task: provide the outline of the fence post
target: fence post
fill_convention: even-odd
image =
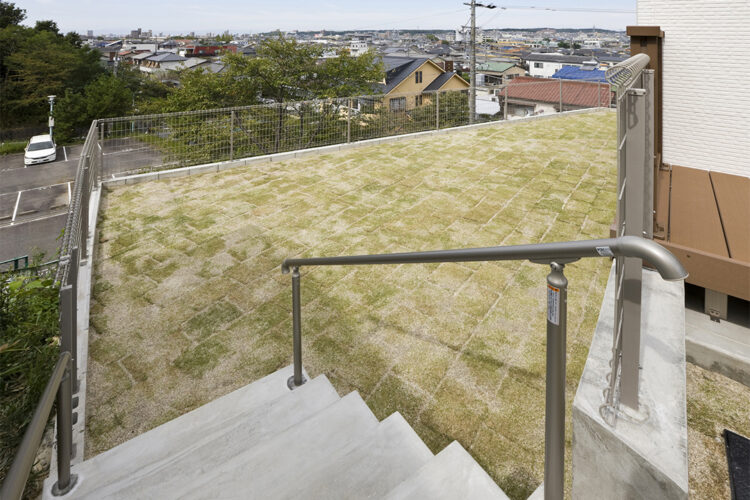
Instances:
[[[504,89],[505,97],[504,96],[503,115],[503,119],[507,121],[507,114],[508,94],[508,90],[507,84]]]
[[[644,169],[647,162],[653,165],[653,159],[647,158],[646,121],[646,93],[643,89],[631,88],[625,91],[623,106],[626,141],[624,147],[624,213],[619,213],[618,228],[624,223],[624,235],[643,237],[644,205]],[[638,400],[640,367],[640,340],[642,260],[637,258],[623,258],[621,329],[621,373],[620,402],[633,409],[638,409]]]
[[[566,329],[567,325],[567,288],[568,282],[564,274],[564,265],[553,262],[550,265],[551,270],[547,278],[547,341],[546,364],[545,443],[544,500],[562,500],[564,491],[565,426]]]
[[[85,261],[88,257],[87,246],[87,242],[89,231],[89,205],[91,192],[90,185],[91,175],[90,170],[92,154],[87,155],[86,167],[83,170],[81,190],[80,210],[79,247],[81,250],[81,258]]]
[[[75,339],[77,326],[75,317],[78,312],[74,309],[75,305],[74,293],[75,294],[75,287],[69,284],[60,288],[59,296],[60,298],[60,348],[61,352],[71,352],[71,375],[73,391],[77,391],[77,373],[76,344]],[[75,266],[71,255],[71,261],[68,266]]]
[[[559,81],[559,111],[557,112],[562,112],[563,110],[563,93],[562,78],[560,78]]]
[[[348,99],[347,112],[347,143],[351,143],[351,119],[352,99],[350,98]]]
[[[76,363],[70,358],[64,375],[57,392],[57,466],[58,478],[52,489],[52,495],[61,496],[69,492],[77,482],[77,476],[70,473],[71,460],[73,456],[72,431],[72,391],[73,381],[70,368]]]
[[[230,120],[230,152],[229,159],[233,161],[234,151],[234,131],[235,115],[235,111],[233,110],[231,111]]]
[[[440,111],[440,101],[439,97],[440,95],[440,91],[436,89],[436,130],[439,130],[439,126],[440,122],[439,123]]]

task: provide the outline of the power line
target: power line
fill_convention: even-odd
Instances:
[[[391,20],[378,22],[377,24],[374,24],[357,28],[357,30],[374,29],[379,26],[384,26],[391,23],[399,23],[430,18],[460,12],[464,12],[464,8],[455,10],[445,11],[419,16],[411,18],[399,18]]]
[[[527,10],[546,11],[569,12],[579,12],[602,13],[625,13],[630,14],[635,13],[635,10],[621,9],[605,9],[589,8],[567,7],[543,7],[531,6],[509,5],[501,5],[497,8],[504,10]]]

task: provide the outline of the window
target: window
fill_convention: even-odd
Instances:
[[[422,83],[423,79],[423,76],[422,71],[416,71],[415,74],[415,83],[420,84],[418,83]]]
[[[417,106],[421,106],[423,103],[423,95],[417,95],[419,96],[415,96],[415,105]]]
[[[391,112],[392,111],[402,111],[405,109],[406,105],[406,97],[397,97],[399,98],[394,98],[390,99],[389,103]]]
[[[534,64],[534,68],[543,68],[543,63],[539,62],[535,62]]]

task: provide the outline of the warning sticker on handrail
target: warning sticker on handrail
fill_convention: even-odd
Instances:
[[[548,284],[547,296],[548,306],[548,317],[547,319],[549,322],[559,326],[560,306],[560,289],[552,286]]]
[[[599,255],[603,257],[614,257],[614,253],[613,252],[609,246],[599,246],[595,248],[597,249],[596,250]]]

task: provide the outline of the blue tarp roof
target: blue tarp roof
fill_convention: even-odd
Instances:
[[[551,78],[557,78],[571,80],[582,80],[606,83],[605,75],[605,71],[596,69],[584,69],[574,66],[564,66],[556,72]]]

